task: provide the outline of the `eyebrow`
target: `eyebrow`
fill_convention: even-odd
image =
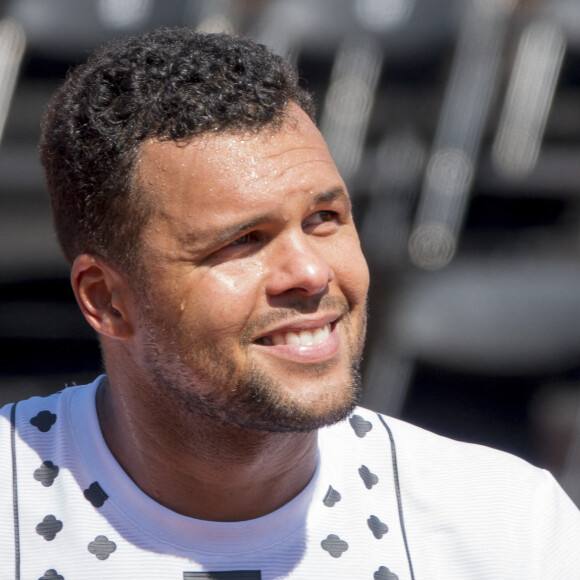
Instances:
[[[322,203],[327,203],[336,200],[340,200],[345,202],[350,210],[351,204],[350,199],[343,187],[337,187],[328,191],[320,193],[313,197],[313,201],[314,205]]]
[[[217,247],[239,236],[244,232],[274,220],[276,215],[272,213],[266,213],[252,218],[248,220],[243,220],[225,227],[214,233],[204,234],[201,232],[193,232],[187,237],[190,242],[198,242],[202,237],[208,247]],[[349,212],[352,204],[346,192],[343,187],[337,187],[330,190],[314,195],[312,199],[312,205],[315,206],[337,200],[343,201],[347,206]]]

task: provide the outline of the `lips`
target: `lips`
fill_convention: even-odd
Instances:
[[[277,333],[260,338],[256,343],[268,346],[280,346],[284,345],[301,346],[310,346],[322,343],[330,337],[331,327],[330,322],[320,327],[306,330]]]

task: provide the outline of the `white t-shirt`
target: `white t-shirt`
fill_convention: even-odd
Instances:
[[[316,475],[304,491],[281,509],[256,520],[230,523],[195,520],[168,510],[143,493],[117,464],[103,440],[95,410],[95,391],[100,378],[91,385],[69,388],[58,394],[5,406],[0,413],[0,579],[53,580],[152,579],[271,580],[277,579],[361,580],[580,579],[580,513],[548,473],[508,454],[443,438],[402,422],[359,408],[348,420],[319,431],[319,462]]]

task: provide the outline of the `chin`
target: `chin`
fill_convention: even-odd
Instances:
[[[351,370],[349,378],[341,384],[333,383],[324,392],[313,396],[307,392],[301,397],[290,391],[281,389],[279,385],[273,385],[270,380],[266,383],[254,380],[242,395],[231,400],[226,420],[246,429],[271,432],[304,432],[316,430],[343,420],[351,414],[361,395],[361,383],[358,368]],[[322,376],[319,381],[325,380]]]

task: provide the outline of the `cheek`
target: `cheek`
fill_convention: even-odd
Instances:
[[[369,286],[369,269],[365,258],[361,250],[359,242],[351,244],[345,245],[341,251],[335,252],[340,258],[339,262],[335,260],[335,264],[333,270],[338,278],[339,283],[353,304],[361,303],[365,302]]]
[[[225,268],[214,268],[195,283],[193,302],[204,327],[227,332],[237,332],[244,327],[255,311],[259,297],[262,278],[262,267],[258,264],[239,263],[229,263]]]

